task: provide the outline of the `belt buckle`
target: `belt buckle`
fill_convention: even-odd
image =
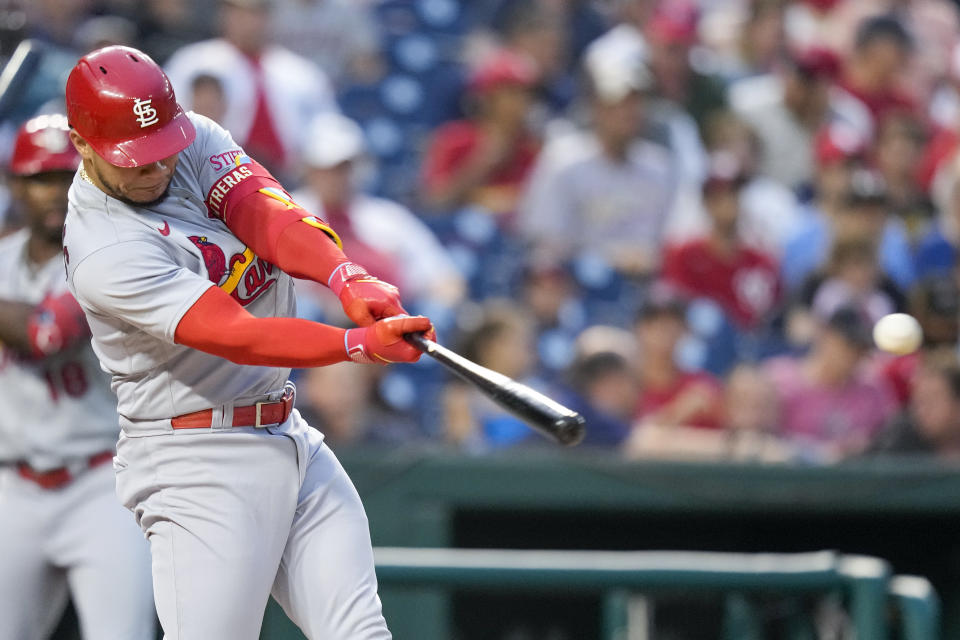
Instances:
[[[263,401],[255,403],[255,421],[253,426],[256,428],[266,428],[262,423],[262,406],[265,405],[273,404],[273,402],[267,401]]]

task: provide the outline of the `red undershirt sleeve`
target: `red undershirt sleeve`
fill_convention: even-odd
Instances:
[[[298,368],[324,366],[349,360],[345,344],[345,330],[327,325],[295,318],[258,318],[249,313],[224,291],[215,286],[210,288],[190,307],[177,326],[175,333],[176,343],[224,358],[238,364],[249,365]]]

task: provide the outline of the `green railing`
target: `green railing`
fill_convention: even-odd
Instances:
[[[933,587],[927,579],[919,576],[896,576],[891,580],[889,591],[897,606],[901,625],[903,630],[903,637],[907,640],[938,640],[940,636],[940,602],[937,594]]]
[[[842,592],[848,597],[851,620],[858,640],[885,640],[888,636],[886,616],[890,573],[887,563],[872,557],[841,555],[831,552],[788,554],[761,554],[682,552],[537,551],[403,548],[392,547],[375,549],[378,578],[383,585],[427,586],[462,589],[580,590],[603,593],[603,638],[610,640],[629,638],[629,592],[700,591],[783,593]],[[901,598],[916,629],[932,633],[936,626],[936,618],[925,615],[916,586],[907,585]],[[937,637],[919,631],[909,639],[928,640]]]

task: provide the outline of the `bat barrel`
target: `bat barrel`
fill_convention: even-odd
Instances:
[[[582,416],[548,397],[508,377],[481,366],[457,354],[427,338],[421,333],[405,335],[409,342],[466,381],[473,385],[490,398],[525,421],[542,434],[562,445],[572,446],[582,441],[585,434],[585,421]]]
[[[558,442],[566,446],[574,446],[580,443],[583,439],[585,435],[585,420],[583,416],[577,413],[570,416],[565,416],[560,418],[554,422],[551,432]]]

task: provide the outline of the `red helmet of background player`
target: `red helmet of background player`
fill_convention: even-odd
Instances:
[[[195,128],[177,102],[173,89],[165,73],[150,57],[136,49],[122,46],[110,46],[95,51],[81,58],[72,70],[66,84],[67,115],[71,126],[107,162],[120,167],[142,166],[176,154],[186,148],[195,139]]]
[[[76,171],[80,162],[80,157],[69,138],[69,129],[66,116],[58,114],[36,116],[24,123],[18,130],[8,168],[12,174],[18,176],[29,176],[52,171]]]

